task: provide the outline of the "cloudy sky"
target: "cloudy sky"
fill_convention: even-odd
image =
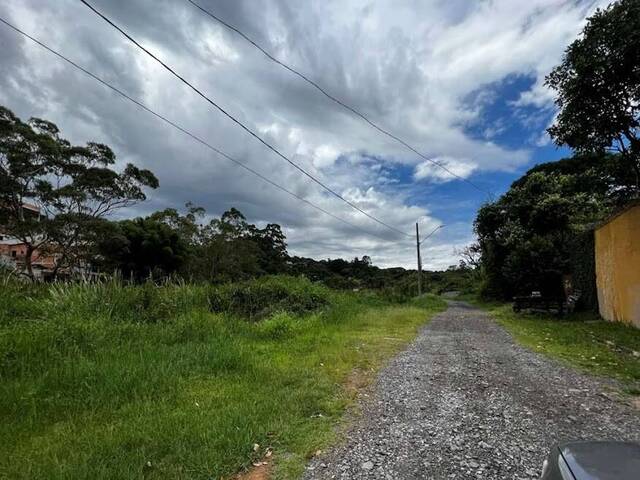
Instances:
[[[553,97],[542,83],[594,9],[608,2],[541,0],[197,0],[204,7],[244,31],[280,59],[305,73],[328,91],[484,191],[500,196],[513,180],[535,164],[564,157],[569,152],[551,145],[544,131],[554,117]],[[378,224],[326,192],[232,123],[76,0],[3,0],[0,4],[1,16],[217,147],[313,203],[358,227],[354,228],[316,210],[263,182],[158,120],[14,32],[0,24],[0,102],[24,119],[35,116],[53,120],[71,142],[99,141],[112,146],[121,163],[132,162],[155,172],[161,183],[145,203],[125,213],[130,217],[192,201],[216,216],[234,205],[253,223],[279,222],[287,234],[290,253],[320,258],[370,255],[377,266],[415,266],[414,241]],[[473,241],[472,223],[477,209],[490,196],[452,176],[378,132],[266,58],[243,39],[206,17],[186,0],[95,0],[91,2],[223,107],[293,160],[361,209],[410,235],[417,220],[426,234],[442,222],[445,226],[422,247],[427,268],[442,268],[457,262],[453,251]]]

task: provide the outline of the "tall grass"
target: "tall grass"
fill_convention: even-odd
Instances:
[[[262,293],[278,291],[275,309],[251,320],[234,306],[211,312],[211,302],[218,290],[202,285],[174,284],[129,286],[117,281],[96,284],[35,286],[4,282],[0,303],[0,478],[217,478],[230,475],[263,455],[267,447],[273,447],[278,475],[292,478],[300,472],[307,456],[330,440],[335,423],[351,398],[340,386],[354,368],[369,372],[413,336],[426,317],[444,306],[438,299],[427,299],[419,306],[392,306],[371,297],[331,293],[302,279],[274,278],[257,283],[223,288],[223,292],[263,292],[252,298],[272,298]],[[251,307],[252,319],[265,309]]]

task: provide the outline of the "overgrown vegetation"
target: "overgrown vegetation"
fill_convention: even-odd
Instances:
[[[342,387],[354,370],[366,379],[370,372],[411,338],[429,315],[444,308],[443,302],[431,296],[403,304],[391,304],[374,292],[340,293],[302,279],[270,277],[258,281],[220,287],[186,284],[124,285],[117,281],[91,284],[22,284],[4,280],[0,297],[0,438],[0,471],[6,478],[218,478],[233,474],[273,449],[277,477],[293,478],[300,473],[306,458],[329,442],[342,412],[352,399],[352,393]],[[217,303],[218,314],[211,311],[212,298]],[[242,307],[229,300],[242,296]]]
[[[619,156],[582,156],[536,166],[515,182],[507,192],[495,202],[484,205],[478,212],[475,227],[482,255],[482,267],[485,277],[482,291],[485,296],[503,299],[537,290],[548,296],[562,296],[562,276],[581,272],[575,277],[583,279],[578,288],[593,295],[595,279],[593,275],[582,274],[592,268],[594,251],[586,247],[592,244],[589,237],[593,223],[602,219],[614,209],[631,198],[621,186],[634,184],[633,173],[625,169]]]
[[[390,299],[396,298],[402,301],[417,294],[418,271],[401,268],[380,268],[372,264],[371,258],[365,255],[351,260],[339,259],[318,260],[289,255],[285,236],[279,224],[269,224],[263,229],[249,222],[239,210],[233,208],[206,223],[204,209],[188,204],[186,214],[173,209],[156,212],[148,217],[118,222],[113,231],[114,236],[105,235],[99,249],[101,253],[96,262],[102,270],[122,272],[123,277],[141,281],[150,277],[158,279],[170,276],[219,284],[244,281],[276,274],[281,275],[304,276],[315,282],[320,282],[335,290],[377,289]],[[440,272],[423,272],[424,291],[439,293],[449,290],[470,290],[474,281],[474,270],[465,263]],[[232,286],[226,294],[223,288],[220,295],[228,295],[239,286]],[[260,312],[245,312],[251,316]]]
[[[485,308],[513,335],[515,339],[532,350],[560,360],[585,371],[595,374],[615,378],[622,381],[629,393],[640,394],[640,330],[618,322],[606,322],[593,313],[587,312],[577,313],[562,319],[548,314],[515,314],[509,305],[494,303],[479,303]]]
[[[217,312],[222,312],[253,320],[267,317],[273,313],[284,312],[300,315],[321,309],[329,304],[331,296],[329,289],[321,284],[314,283],[303,277],[263,277],[256,280],[240,283],[223,285],[212,290],[209,297],[209,304],[212,311]]]

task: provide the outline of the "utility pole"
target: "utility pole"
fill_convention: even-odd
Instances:
[[[421,243],[419,233],[419,225],[416,221],[416,242],[417,254],[418,276],[418,295],[422,295],[422,265],[420,247]],[[424,242],[428,239],[437,231],[446,225],[439,225],[432,230],[423,240]]]
[[[419,229],[419,225],[416,221],[416,240],[417,256],[418,278],[418,296],[422,295],[422,266],[421,259],[420,244]]]

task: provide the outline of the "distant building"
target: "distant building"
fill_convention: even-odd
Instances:
[[[640,327],[640,200],[631,203],[595,228],[595,260],[596,280],[600,315],[608,321],[618,321]]]
[[[10,236],[5,233],[0,224],[0,266],[11,270],[18,273],[26,273],[26,260],[27,246],[23,241]],[[51,252],[46,247],[35,250],[32,254],[31,260],[34,277],[38,280],[46,280],[52,275],[61,255]],[[23,204],[24,216],[28,215],[39,218],[44,218],[38,207],[30,204]]]
[[[18,240],[0,235],[0,265],[11,270],[21,273],[26,273],[26,259],[27,245]],[[47,252],[37,248],[32,254],[31,260],[34,277],[39,280],[45,280],[52,275],[60,255]]]

